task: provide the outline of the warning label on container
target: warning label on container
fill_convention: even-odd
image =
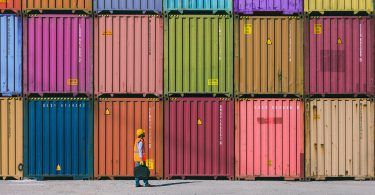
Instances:
[[[245,24],[244,29],[244,34],[247,35],[251,35],[252,33],[252,24]]]
[[[322,32],[322,24],[315,24],[314,27],[314,34],[321,34]]]
[[[0,0],[0,3],[8,3],[8,0]]]
[[[154,160],[153,159],[149,159],[147,160],[146,161],[146,165],[150,170],[154,170]]]
[[[208,79],[208,85],[211,86],[218,86],[219,82],[218,84],[218,79]]]
[[[105,31],[101,34],[104,36],[112,36],[113,35],[112,31]]]
[[[78,79],[68,79],[67,81],[67,85],[70,86],[77,86],[78,84]]]

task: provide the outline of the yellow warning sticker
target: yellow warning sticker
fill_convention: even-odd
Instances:
[[[77,86],[78,84],[78,79],[68,79],[67,81],[67,85],[70,86]]]
[[[322,32],[322,24],[315,24],[314,27],[314,34],[321,34]]]
[[[219,85],[218,80],[219,79],[208,79],[208,85],[211,86],[218,86]]]
[[[8,3],[8,0],[0,0],[0,3]]]
[[[270,38],[268,38],[267,43],[267,45],[272,45],[272,42]]]
[[[343,44],[342,39],[340,38],[338,38],[337,44],[339,45]]]
[[[146,165],[150,170],[154,170],[155,166],[154,168],[154,159],[150,159],[146,160]]]
[[[245,24],[244,29],[244,34],[247,35],[251,35],[252,33],[252,24]]]
[[[273,163],[272,164],[272,160],[268,160],[267,163],[269,167],[271,167]]]
[[[56,171],[61,171],[61,166],[58,164],[56,167]]]
[[[314,114],[313,117],[313,119],[318,120],[320,119],[320,115],[316,114]]]
[[[112,36],[113,35],[112,31],[105,31],[101,34],[104,36]]]
[[[198,119],[197,123],[198,125],[202,125],[203,124],[201,119]]]
[[[105,115],[110,115],[110,109],[108,108],[106,108],[105,113]]]

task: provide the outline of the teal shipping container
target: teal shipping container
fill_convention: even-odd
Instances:
[[[24,177],[41,180],[45,179],[54,178],[81,179],[91,179],[93,175],[93,103],[89,99],[83,98],[30,98],[25,102],[24,114],[25,112],[24,123]]]
[[[177,12],[181,13],[188,12],[193,13],[206,12],[215,13],[226,12],[227,14],[231,14],[233,9],[233,0],[164,0],[163,5],[165,13],[168,14],[172,12]]]
[[[22,17],[10,14],[0,14],[0,63],[1,67],[0,72],[0,80],[1,84],[0,88],[0,92],[2,96],[20,96],[22,93]]]

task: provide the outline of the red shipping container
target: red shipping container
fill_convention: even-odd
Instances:
[[[226,177],[233,180],[234,174],[234,103],[231,99],[215,98],[173,98],[165,102],[165,118],[164,149],[164,167],[166,180],[175,177],[209,177],[217,178],[220,177]]]
[[[236,159],[235,164],[236,170],[235,174],[237,179],[247,179],[252,180],[258,177],[282,177],[286,180],[304,178],[304,104],[302,100],[286,99],[241,99],[235,102],[236,127],[235,130],[235,153]]]
[[[111,178],[120,177],[134,177],[134,142],[136,138],[136,130],[142,128],[145,132],[145,151],[147,158],[146,163],[150,170],[151,177],[159,178],[163,178],[163,102],[157,98],[112,98],[104,99],[100,98],[95,102],[94,123],[94,177],[97,178],[107,177]]]
[[[6,11],[12,11],[16,13],[19,13],[21,10],[21,0],[0,0],[0,12],[3,13]]]
[[[370,17],[315,17],[307,21],[305,29],[306,31],[305,41],[306,45],[305,50],[305,91],[307,95],[328,94],[375,95],[375,70],[374,66],[375,46],[374,20]]]
[[[163,91],[163,19],[161,16],[149,15],[100,15],[94,19],[95,33],[94,49],[95,57],[95,95],[108,94],[120,94],[124,93],[133,94],[149,94],[162,95]]]
[[[92,20],[91,16],[65,15],[47,15],[31,15],[24,19],[23,48],[24,59],[23,64],[23,90],[26,95],[32,94],[55,93],[61,94],[66,93],[92,95]]]

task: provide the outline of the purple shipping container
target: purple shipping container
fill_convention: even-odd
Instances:
[[[306,24],[305,43],[305,94],[310,95],[375,95],[375,63],[374,59],[375,53],[375,45],[374,20],[370,17],[318,17],[309,19]]]
[[[73,15],[32,15],[24,19],[24,31],[23,38],[24,47],[23,86],[25,95],[36,94],[74,94],[72,95],[82,94],[91,95],[93,91],[92,88],[92,45],[93,23],[91,16]]]
[[[233,179],[234,175],[234,103],[231,99],[223,98],[172,98],[165,103],[165,108],[164,155],[164,164],[165,176],[168,180],[174,177],[211,177],[215,178],[222,177]]]
[[[303,0],[234,0],[234,12],[238,14],[252,14],[255,12],[282,12],[286,15],[298,14],[303,12]]]

